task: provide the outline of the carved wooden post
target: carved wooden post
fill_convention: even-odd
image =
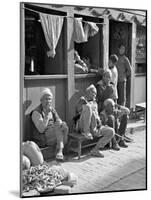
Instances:
[[[72,98],[74,94],[75,90],[75,86],[74,71],[74,41],[73,37],[74,29],[74,16],[72,8],[69,8],[67,15],[67,49],[66,48],[67,54],[67,96],[66,117],[67,121],[69,125],[70,128],[71,126],[71,122],[73,117],[74,111],[74,106],[72,102]]]
[[[109,52],[109,20],[107,16],[104,17],[103,33],[103,40],[104,52],[103,56],[104,54],[103,63],[103,68],[106,69],[108,68],[108,64]]]

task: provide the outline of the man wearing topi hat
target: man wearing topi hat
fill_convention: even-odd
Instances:
[[[62,121],[56,111],[52,106],[52,103],[53,95],[50,89],[46,88],[42,90],[40,101],[41,102],[39,106],[35,109],[32,111],[31,116],[33,124],[32,136],[32,140],[36,142],[37,143],[39,147],[43,147],[53,145],[51,144],[57,143],[57,148],[56,159],[63,160],[63,152],[64,144],[67,143],[68,133],[68,128],[65,122]]]
[[[103,147],[110,142],[114,135],[115,134],[114,129],[107,126],[102,126],[102,125],[98,112],[98,106],[95,98],[96,98],[97,91],[94,85],[92,84],[86,89],[86,93],[85,96],[82,96],[77,103],[76,108],[76,117],[73,119],[76,119],[76,130],[86,137],[88,139],[93,139],[93,137],[100,137],[95,147],[92,149],[91,154],[92,155],[100,157],[104,157],[104,156],[99,149],[101,148],[105,148]]]

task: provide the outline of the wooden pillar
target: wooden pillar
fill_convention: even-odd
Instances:
[[[74,20],[73,18],[74,16],[72,8],[69,7],[69,9],[67,15],[67,39],[66,37],[67,43],[67,49],[66,47],[67,55],[67,96],[66,94],[67,99],[66,104],[67,102],[66,109],[66,118],[70,129],[74,112],[73,98],[75,90],[75,86],[74,69],[74,41],[73,37],[74,29]]]
[[[104,48],[103,46],[104,50],[103,55],[104,56],[103,61],[103,68],[106,69],[108,68],[109,51],[109,21],[108,17],[104,17],[103,33],[103,44]]]
[[[131,50],[132,52],[131,51],[132,58],[131,63],[132,67],[131,82],[131,88],[130,95],[131,93],[130,98],[130,108],[134,108],[135,107],[134,103],[135,105],[135,99],[134,92],[135,84],[134,86],[135,82],[135,66],[136,60],[135,62],[136,54],[136,23],[133,22],[132,25],[132,46]]]

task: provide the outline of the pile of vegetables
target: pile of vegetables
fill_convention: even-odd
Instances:
[[[33,190],[35,189],[40,192],[47,191],[53,191],[54,188],[59,185],[62,184],[62,181],[66,181],[68,178],[68,172],[63,169],[62,167],[58,166],[50,166],[47,164],[41,164],[43,165],[31,166],[29,169],[23,170],[23,192],[28,192],[29,190]]]

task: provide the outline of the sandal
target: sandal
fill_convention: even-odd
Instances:
[[[90,155],[103,158],[105,156],[100,152],[102,151],[97,150],[93,151],[93,149],[90,153]]]
[[[84,133],[83,131],[82,135],[87,139],[88,139],[92,140],[93,138],[92,134],[90,133]]]

